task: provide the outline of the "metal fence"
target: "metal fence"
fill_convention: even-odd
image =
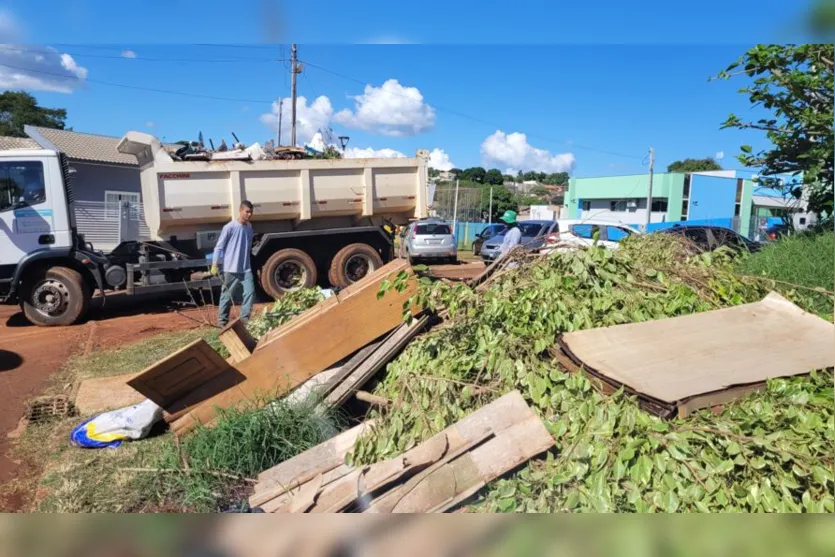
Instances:
[[[488,225],[490,217],[490,188],[460,188],[444,183],[435,187],[433,203],[431,208],[434,215],[451,223],[455,222],[455,237],[460,248],[466,248],[471,245],[476,235]]]
[[[92,243],[95,249],[108,253],[123,241],[150,240],[150,232],[144,220],[142,204],[128,201],[109,202],[75,201],[74,205],[77,228],[79,233],[84,235],[86,241]]]

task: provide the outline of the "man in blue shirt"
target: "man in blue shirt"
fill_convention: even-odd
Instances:
[[[219,275],[218,262],[221,256],[223,263],[222,290],[219,305],[218,325],[224,328],[228,322],[233,297],[238,289],[239,284],[243,286],[243,301],[240,313],[240,320],[245,323],[249,320],[255,293],[254,279],[250,260],[253,236],[253,229],[250,222],[253,211],[253,204],[245,199],[240,205],[238,218],[231,221],[223,227],[214,251],[211,271],[213,275]]]

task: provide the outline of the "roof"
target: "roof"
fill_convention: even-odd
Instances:
[[[72,160],[137,167],[138,163],[134,156],[120,153],[115,149],[121,138],[117,137],[80,133],[72,131],[30,126],[25,126],[26,133],[42,147],[47,148],[54,148],[64,153]]]
[[[7,136],[0,136],[0,150],[19,149],[39,149],[41,148],[39,144],[30,138],[23,138]]]

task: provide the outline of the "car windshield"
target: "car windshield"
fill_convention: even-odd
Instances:
[[[427,223],[425,224],[420,224],[416,226],[416,235],[448,235],[452,233],[449,226],[445,224],[435,223]]]

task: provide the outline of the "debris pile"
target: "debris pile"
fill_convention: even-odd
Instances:
[[[543,256],[515,255],[462,282],[435,281],[398,259],[329,298],[317,290],[302,291],[280,301],[247,328],[233,321],[218,337],[230,354],[226,361],[204,341],[197,341],[134,376],[128,383],[162,408],[174,434],[184,436],[198,427],[213,427],[223,409],[263,407],[275,399],[306,401],[313,395],[322,414],[360,400],[357,425],[259,474],[249,504],[268,512],[443,512],[475,500],[476,508],[491,511],[833,511],[833,466],[832,341],[835,326],[793,305],[804,301],[796,292],[771,293],[766,281],[734,274],[723,251],[692,256],[675,237],[649,236],[625,240],[618,251],[595,247]]]

